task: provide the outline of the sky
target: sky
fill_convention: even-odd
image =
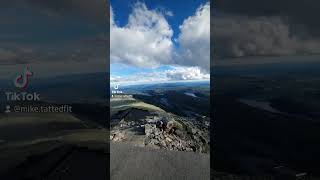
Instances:
[[[108,40],[108,5],[105,1],[97,0],[2,0],[0,8],[0,79],[7,79],[17,73],[26,66],[30,66],[31,70],[34,71],[34,78],[38,78],[61,75],[81,73],[98,72],[105,71],[108,64],[106,60],[108,55],[106,48]]]
[[[180,1],[158,0],[138,1],[134,0],[130,1],[118,0],[111,1],[110,24],[110,55],[111,67],[110,72],[111,83],[124,84],[134,84],[153,83],[175,81],[198,81],[209,80],[210,74],[210,3],[205,0],[188,0],[183,3]]]
[[[314,0],[250,0],[215,0],[213,6],[212,36],[214,45],[213,50],[215,60],[219,60],[236,58],[240,58],[245,61],[246,57],[259,56],[288,56],[320,54],[320,22],[317,17],[320,17],[320,1]],[[256,58],[257,63],[264,60],[261,58]],[[302,63],[305,58],[301,58]]]

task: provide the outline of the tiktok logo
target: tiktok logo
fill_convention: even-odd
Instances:
[[[30,71],[29,67],[26,67],[24,70],[23,74],[18,75],[14,80],[14,83],[15,87],[22,89],[26,89],[28,87],[29,83],[29,77],[33,76],[33,72]]]
[[[35,92],[31,93],[26,92],[22,92],[25,91],[29,84],[29,79],[32,75],[33,77],[33,72],[31,72],[29,67],[26,67],[23,72],[23,74],[20,74],[15,77],[13,82],[15,86],[16,87],[22,90],[23,91],[17,92],[5,92],[5,94],[8,102],[9,101],[40,101],[40,94],[39,94]],[[11,109],[6,109],[9,110]]]

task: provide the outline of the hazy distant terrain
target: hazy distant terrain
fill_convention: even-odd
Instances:
[[[138,94],[134,97],[143,101],[160,107],[165,110],[176,114],[182,116],[189,116],[193,117],[202,116],[210,116],[210,112],[209,108],[210,104],[210,93],[209,89],[210,85],[209,82],[192,82],[188,83],[166,84],[161,84],[154,86],[148,88],[146,87],[142,89],[145,94]]]
[[[315,62],[310,63],[279,63],[244,65],[224,66],[218,66],[212,69],[214,73],[215,91],[213,104],[215,108],[215,130],[216,134],[214,164],[214,170],[249,175],[275,175],[283,172],[274,167],[282,166],[290,170],[291,174],[305,172],[309,175],[319,178],[318,164],[320,157],[316,152],[320,151],[319,141],[320,139],[320,90],[320,64]]]
[[[0,178],[16,180],[29,178],[36,179],[47,177],[49,179],[56,179],[58,176],[67,178],[74,175],[73,178],[88,177],[101,179],[106,177],[107,157],[109,142],[109,133],[108,129],[109,125],[107,118],[109,108],[105,90],[104,74],[93,74],[73,75],[42,79],[32,79],[32,83],[27,92],[36,92],[40,94],[40,101],[30,102],[8,102],[1,100],[1,108],[4,109],[5,105],[13,105],[53,106],[68,105],[72,107],[72,112],[58,113],[0,113]],[[82,171],[89,168],[80,164],[84,162],[92,162],[93,166],[100,164],[100,168],[96,168],[97,172],[87,171]],[[9,82],[1,85],[4,91],[16,91]],[[61,170],[67,166],[72,168],[69,174],[61,174]],[[79,171],[83,172],[76,175],[74,171]]]

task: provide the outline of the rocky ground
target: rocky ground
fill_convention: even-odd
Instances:
[[[148,147],[159,149],[163,149],[179,151],[190,151],[204,153],[209,153],[210,149],[209,126],[210,122],[208,117],[201,117],[193,118],[181,117],[168,112],[145,110],[133,107],[126,109],[118,112],[111,117],[111,128],[110,139],[114,142],[123,142],[132,143],[137,146]]]

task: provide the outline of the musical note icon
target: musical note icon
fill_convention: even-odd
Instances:
[[[22,89],[26,89],[29,83],[29,77],[33,76],[33,72],[30,71],[29,67],[26,67],[24,70],[23,74],[18,75],[14,80],[14,83],[15,87]]]

